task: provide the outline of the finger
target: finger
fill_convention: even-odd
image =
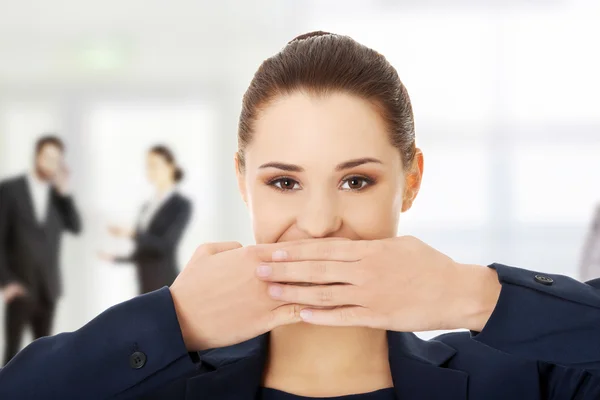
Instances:
[[[300,286],[280,284],[272,284],[268,286],[268,293],[271,298],[287,303],[291,303],[300,304],[308,306],[336,306],[361,305],[359,299],[358,291],[355,285],[330,285],[308,286]]]
[[[214,243],[207,243],[200,246],[196,251],[204,255],[214,255],[223,252],[236,249],[243,247],[239,242],[218,242]]]
[[[304,239],[296,241],[290,242],[273,243],[265,244],[260,244],[248,247],[248,249],[254,252],[258,257],[260,259],[264,261],[272,261],[273,257],[273,253],[276,252],[284,247],[288,246],[300,245],[315,242],[347,241],[350,241],[350,239],[342,238],[338,238],[330,237],[332,238],[310,239]]]
[[[343,239],[333,239],[331,240],[313,240],[301,243],[283,243],[272,255],[272,261],[291,261],[314,260],[349,261],[359,261],[365,256],[364,245],[365,241],[354,241]]]
[[[300,314],[304,307],[298,304],[286,304],[278,307],[272,310],[269,315],[269,320],[267,324],[267,331],[271,331],[279,326],[287,325],[300,322],[302,321]]]
[[[358,263],[334,261],[299,261],[295,262],[264,263],[257,267],[256,273],[260,280],[275,282],[298,282],[319,284],[334,283],[348,283],[353,284],[357,283],[358,267]]]
[[[374,323],[374,319],[370,310],[366,308],[358,306],[349,306],[347,307],[339,307],[329,310],[323,310],[306,308],[300,312],[301,317],[304,322],[316,325],[337,326],[350,326],[377,327]]]

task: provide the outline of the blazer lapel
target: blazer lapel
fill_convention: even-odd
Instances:
[[[389,354],[390,364],[397,400],[405,400],[419,398],[431,400],[442,399],[467,399],[468,374],[464,372],[445,368],[444,364],[455,355],[456,350],[441,342],[433,340],[423,341],[411,333],[388,332]],[[200,399],[207,400],[254,400],[262,380],[268,345],[268,333],[259,337],[235,346],[210,351],[200,355],[201,362],[209,371],[187,380],[186,400]]]
[[[154,212],[147,224],[147,228],[146,231],[151,231],[154,226],[160,219],[159,220],[160,215],[168,209],[173,203],[177,194],[175,193],[174,193],[169,196],[169,198],[162,202],[162,203]]]
[[[261,383],[267,350],[267,334],[238,345],[212,351],[200,355],[200,359],[204,366],[214,370],[210,372],[206,372],[187,381],[186,394],[185,400],[199,399],[208,400],[254,400]]]
[[[430,400],[441,399],[466,399],[468,394],[468,374],[464,372],[446,368],[442,365],[455,355],[456,350],[441,342],[434,340],[425,341],[410,333],[388,332],[390,364],[397,400],[421,398]]]

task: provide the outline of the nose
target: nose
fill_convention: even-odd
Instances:
[[[331,236],[340,230],[342,223],[339,207],[336,203],[335,195],[331,193],[323,192],[310,195],[306,202],[299,212],[297,219],[297,225],[299,229],[306,233],[309,237],[316,238],[322,238]]]

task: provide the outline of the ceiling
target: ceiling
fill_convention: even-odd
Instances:
[[[240,63],[256,64],[283,45],[294,32],[294,21],[302,14],[293,1],[258,0],[248,1],[221,0],[217,1],[179,0],[175,1],[141,0],[116,0],[90,1],[62,0],[26,0],[22,1],[0,0],[0,84],[13,84],[56,83],[100,81],[179,82],[191,83],[214,79],[238,71]]]

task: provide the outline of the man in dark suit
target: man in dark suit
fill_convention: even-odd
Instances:
[[[73,200],[68,193],[68,172],[63,161],[64,143],[57,136],[44,136],[36,142],[34,168],[30,173],[0,182],[0,284],[6,306],[5,323],[6,343],[4,356],[6,364],[19,351],[24,328],[29,325],[32,329],[34,338],[50,335],[57,300],[61,293],[61,283],[59,267],[59,255],[61,236],[64,229],[77,234],[81,228],[81,222]]]

